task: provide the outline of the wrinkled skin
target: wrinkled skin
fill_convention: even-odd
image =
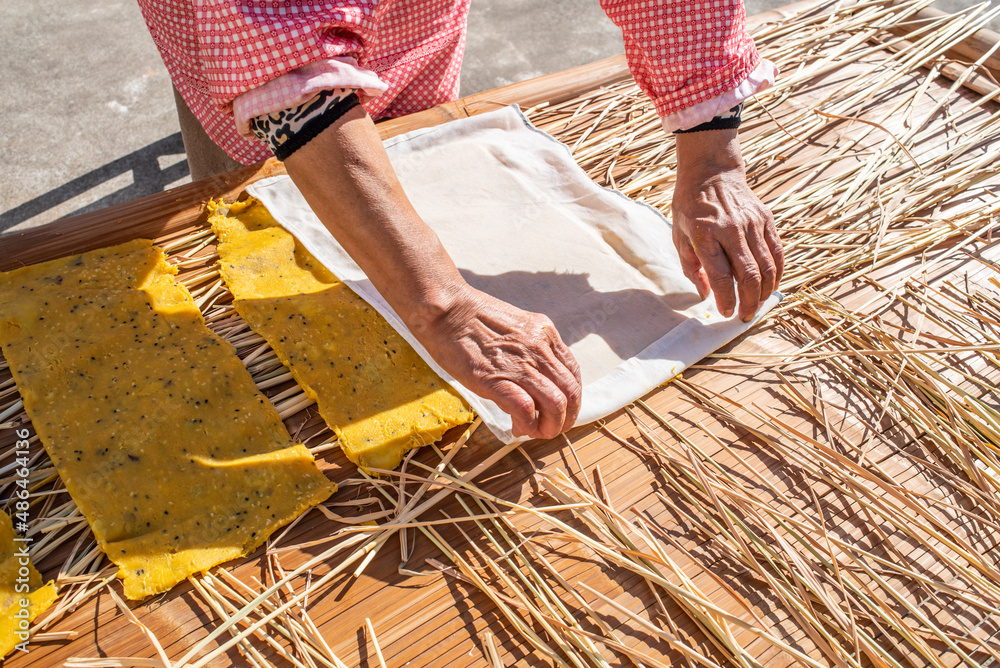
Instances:
[[[496,402],[498,406],[512,417],[514,434],[542,438],[551,438],[572,427],[579,412],[582,393],[579,365],[547,316],[522,310],[470,287],[467,293],[455,301],[455,306],[431,321],[427,321],[410,328],[438,363],[469,389]]]

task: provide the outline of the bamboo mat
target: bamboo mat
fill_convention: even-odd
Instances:
[[[792,293],[780,309],[751,333],[605,422],[507,453],[482,429],[454,454],[455,476],[439,502],[417,519],[442,523],[392,532],[356,576],[361,559],[352,546],[314,563],[356,520],[414,498],[442,456],[425,448],[404,465],[411,478],[362,481],[268,347],[236,317],[212,267],[216,258],[201,203],[206,197],[237,197],[247,182],[281,171],[274,161],[2,240],[0,270],[147,235],[166,247],[213,329],[233,343],[259,385],[341,488],[323,511],[313,510],[270,542],[277,559],[260,551],[131,608],[173,665],[241,606],[225,609],[225,587],[246,585],[245,600],[302,564],[312,564],[265,604],[308,591],[308,603],[277,619],[301,630],[290,642],[273,623],[214,657],[205,665],[323,665],[374,666],[619,665],[987,665],[1000,656],[1000,560],[1000,398],[995,391],[1000,370],[1000,244],[991,237],[1000,219],[1000,155],[995,55],[970,69],[955,59],[977,59],[991,44],[974,11],[951,21],[911,3],[860,2],[848,9],[808,1],[750,19],[759,45],[794,84],[761,96],[747,108],[741,135],[752,185],[774,211],[790,260],[783,288]],[[593,179],[668,211],[674,171],[672,142],[663,139],[653,111],[619,58],[483,94],[380,125],[385,136],[519,101],[535,124],[566,142]],[[100,665],[97,657],[143,657],[122,665],[164,665],[148,633],[127,618],[102,580],[112,574],[34,439],[37,502],[32,511],[33,550],[45,578],[59,576],[73,610],[47,616],[29,654],[7,659],[8,666]],[[8,371],[0,367],[0,423],[24,421]],[[231,638],[228,628],[191,656],[190,666]],[[304,656],[312,623],[329,651]],[[11,448],[13,429],[0,429],[0,452]],[[915,60],[895,74],[883,68],[909,56]]]

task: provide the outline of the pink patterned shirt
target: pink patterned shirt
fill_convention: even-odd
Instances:
[[[459,73],[464,49],[469,0],[138,0],[147,25],[176,87],[213,140],[238,161],[248,165],[271,156],[267,145],[253,138],[248,128],[250,118],[300,104],[325,88],[355,88],[373,118],[400,116],[458,97]],[[653,101],[668,130],[698,125],[774,82],[774,66],[760,58],[746,30],[742,0],[600,0],[605,12],[623,31],[628,62],[635,79]]]

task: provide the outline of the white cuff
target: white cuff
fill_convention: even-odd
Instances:
[[[773,85],[779,70],[772,62],[762,58],[759,64],[739,86],[716,97],[661,118],[665,132],[671,133],[677,130],[692,128],[708,121],[743,102],[752,95]]]
[[[260,86],[236,97],[233,101],[233,113],[238,133],[251,139],[255,138],[249,126],[250,120],[256,117],[296,107],[326,89],[341,88],[354,89],[363,102],[382,94],[388,87],[373,71],[360,67],[353,57],[343,56],[313,62],[271,80]]]

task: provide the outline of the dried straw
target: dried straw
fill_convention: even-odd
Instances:
[[[171,656],[113,593],[123,613],[146,633],[155,658],[73,658],[66,666],[210,666],[234,646],[252,666],[269,666],[274,656],[294,666],[344,668],[308,612],[308,600],[337,580],[357,576],[399,535],[403,575],[419,536],[441,553],[425,565],[484,597],[503,622],[479,633],[483,661],[494,667],[511,663],[510,646],[559,666],[761,666],[772,661],[810,666],[946,666],[1000,661],[1000,562],[1000,411],[996,389],[1000,366],[1000,279],[989,253],[1000,210],[995,142],[1000,133],[998,90],[982,73],[983,62],[959,64],[945,53],[1000,13],[982,4],[928,21],[915,18],[928,1],[869,0],[827,6],[757,28],[756,43],[784,71],[776,86],[756,96],[744,110],[743,150],[751,183],[771,208],[785,243],[787,268],[781,289],[794,292],[773,320],[776,352],[742,351],[718,355],[692,378],[676,381],[662,396],[675,396],[686,421],[674,419],[651,400],[638,402],[599,433],[641,461],[657,487],[636,497],[595,465],[586,466],[569,440],[575,472],[531,462],[537,494],[529,500],[504,499],[476,480],[517,447],[499,449],[465,472],[457,467],[472,431],[449,449],[409,457],[400,471],[343,482],[358,498],[337,498],[321,509],[330,535],[297,542],[291,526],[266,553],[267,578],[249,584],[225,567],[190,579],[194,590],[217,620],[207,636]],[[564,140],[592,178],[667,212],[676,178],[676,156],[650,103],[630,81],[526,112],[536,125]],[[163,244],[214,331],[234,345],[261,390],[274,400],[290,429],[320,455],[337,445],[272,349],[237,316],[215,266],[214,237],[200,228]],[[63,598],[36,628],[46,629],[92,598],[113,574],[34,437],[31,463],[33,558],[46,570],[57,571]],[[711,379],[752,368],[773,392],[736,401]],[[11,427],[28,421],[8,370],[0,364],[0,424]],[[13,447],[0,458],[0,487],[9,497],[13,480]],[[313,556],[287,572],[276,559],[308,548]],[[368,619],[365,628],[381,666],[390,663]],[[961,284],[948,271],[962,263],[980,272]],[[637,581],[626,596],[609,595],[608,581]],[[64,640],[59,630],[35,634],[35,641]],[[449,515],[427,515],[448,501]]]

